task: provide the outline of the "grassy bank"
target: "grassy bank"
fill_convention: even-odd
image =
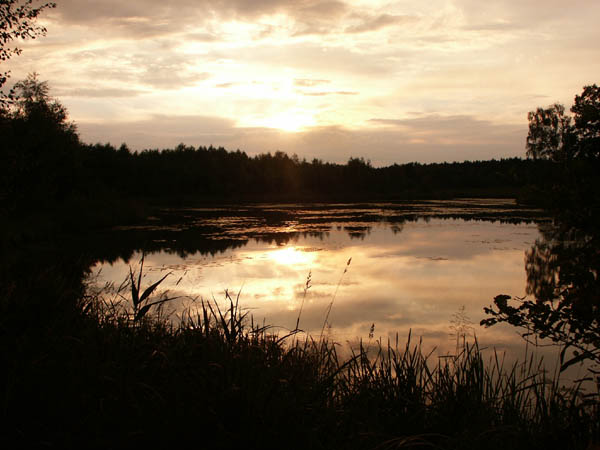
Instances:
[[[203,303],[176,328],[156,316],[151,309],[137,319],[111,304],[102,293],[94,295],[68,276],[64,266],[60,276],[51,268],[40,268],[27,280],[9,280],[2,285],[2,435],[6,441],[33,448],[129,448],[140,445],[155,449],[183,445],[204,448],[400,448],[413,447],[450,449],[511,448],[586,448],[591,439],[598,438],[599,405],[576,389],[561,390],[558,381],[531,361],[506,368],[500,361],[484,362],[477,346],[467,348],[459,356],[432,361],[413,341],[381,346],[376,354],[358,349],[350,359],[339,358],[334,343],[275,336],[269,328],[254,326],[232,300],[228,311],[220,311],[214,303]],[[151,299],[138,304],[138,311]]]

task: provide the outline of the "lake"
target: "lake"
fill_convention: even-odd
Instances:
[[[507,353],[510,359],[524,356],[525,344],[515,328],[502,324],[486,329],[478,325],[485,316],[483,308],[490,305],[499,293],[520,297],[526,296],[527,278],[524,262],[525,254],[540,237],[540,230],[550,221],[538,210],[519,207],[510,199],[465,199],[460,200],[371,204],[264,205],[166,209],[143,224],[110,230],[111,241],[117,250],[109,251],[93,266],[91,278],[96,286],[110,285],[105,292],[113,291],[128,277],[129,269],[138,270],[141,257],[145,252],[143,288],[169,274],[159,288],[177,300],[165,304],[162,313],[175,321],[198,308],[201,300],[215,300],[223,307],[227,305],[226,292],[240,303],[256,323],[273,325],[273,331],[283,335],[296,326],[315,337],[324,334],[337,342],[355,347],[361,338],[366,345],[398,337],[402,343],[409,334],[423,339],[423,347],[444,355],[456,353],[458,325],[471,343],[476,335],[479,346]],[[539,354],[554,355],[556,349],[535,349]]]

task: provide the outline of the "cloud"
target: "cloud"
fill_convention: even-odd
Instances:
[[[310,87],[328,83],[332,82],[330,80],[314,79],[294,79],[294,84],[295,86],[306,87]]]
[[[191,33],[187,33],[185,36],[184,40],[186,41],[209,42],[216,42],[220,39],[217,35],[205,32],[195,32]]]
[[[215,85],[216,88],[220,88],[224,89],[232,87],[237,85],[240,83],[229,82],[225,82],[227,83],[220,83]]]
[[[134,97],[143,94],[144,92],[140,90],[132,89],[106,88],[87,87],[68,89],[70,88],[62,88],[58,87],[54,90],[54,94],[59,97],[73,97],[96,98],[117,98]]]
[[[156,65],[151,64],[139,78],[139,82],[152,87],[160,89],[178,89],[187,86],[192,86],[202,81],[209,79],[212,75],[205,72],[195,72],[187,70],[183,71],[178,71],[176,67]]]
[[[360,52],[348,47],[328,47],[318,43],[289,41],[289,42],[263,44],[259,47],[249,46],[236,49],[235,54],[220,52],[208,53],[207,57],[214,58],[222,57],[235,59],[237,63],[255,64],[259,62],[268,62],[271,67],[295,69],[306,74],[319,73],[326,75],[315,79],[327,80],[332,73],[340,77],[357,76],[382,77],[397,71],[397,63],[386,56],[394,54],[393,50],[385,48],[374,51]]]
[[[168,30],[174,31],[182,25],[202,25],[211,20],[233,20],[252,21],[266,15],[285,14],[303,26],[313,23],[323,23],[340,17],[350,8],[346,3],[334,0],[230,0],[175,0],[167,2],[163,0],[130,0],[126,2],[118,0],[62,0],[54,15],[64,22],[81,25],[102,23],[109,24],[116,28],[128,26],[128,32],[149,36],[163,33]]]
[[[353,4],[349,1],[331,0],[175,0],[167,2],[163,0],[131,0],[124,2],[117,0],[62,0],[57,10],[52,12],[51,17],[63,24],[82,26],[102,27],[104,31],[111,30],[106,36],[126,36],[142,38],[153,38],[170,35],[178,35],[184,32],[188,33],[186,38],[204,42],[215,42],[220,39],[212,32],[208,31],[211,24],[230,21],[239,21],[262,26],[256,37],[261,39],[270,36],[281,27],[268,23],[269,19],[279,15],[285,16],[288,21],[287,25],[290,36],[323,35],[335,33],[360,33],[379,30],[386,27],[416,20],[414,16],[388,13],[385,8],[367,7]],[[380,8],[383,12],[373,14]],[[208,29],[199,31],[198,27]]]
[[[171,148],[182,142],[188,145],[222,146],[230,150],[240,149],[251,155],[280,150],[310,160],[317,158],[327,161],[344,163],[351,157],[366,156],[377,166],[416,161],[431,162],[478,160],[506,157],[523,156],[526,125],[520,126],[502,125],[468,116],[441,117],[433,115],[421,118],[402,120],[377,119],[371,122],[373,126],[360,129],[351,129],[338,126],[315,127],[294,133],[268,128],[238,128],[234,120],[205,116],[178,116],[154,115],[147,119],[131,122],[79,122],[78,127],[84,142],[125,142],[133,149],[140,150],[146,148]]]
[[[360,94],[358,92],[350,91],[334,91],[312,92],[305,92],[299,91],[303,94],[301,95],[312,96],[318,96],[339,95],[356,95]]]
[[[375,17],[370,17],[363,19],[362,23],[345,28],[345,33],[360,33],[372,31],[376,31],[388,26],[412,22],[416,21],[418,19],[414,16],[402,15],[398,15],[382,14]]]
[[[123,82],[135,86],[143,85],[151,88],[164,90],[177,89],[188,86],[192,86],[211,78],[212,74],[196,70],[192,65],[195,61],[191,61],[189,56],[177,53],[158,51],[154,48],[140,49],[123,59],[111,57],[101,58],[92,63],[89,58],[94,59],[93,51],[87,60],[87,67],[82,64],[88,78],[95,80]]]
[[[16,80],[35,70],[57,88],[55,95],[63,96],[85,139],[127,141],[135,148],[173,146],[182,140],[195,145],[212,143],[253,152],[279,150],[343,163],[350,156],[363,156],[378,164],[413,161],[445,161],[522,155],[528,110],[557,101],[568,105],[583,85],[593,83],[600,67],[595,44],[600,36],[594,21],[600,11],[600,2],[575,0],[567,8],[558,0],[548,0],[541,9],[536,2],[501,0],[484,5],[474,0],[450,0],[431,3],[328,0],[60,0],[58,7],[43,16],[48,36],[23,43],[24,53],[7,65]],[[267,123],[278,116],[293,120],[294,113],[303,118],[302,123],[319,125],[294,134],[266,128],[239,128],[239,124]],[[198,133],[187,118],[206,110],[231,120]],[[182,124],[149,114],[165,110],[185,115]],[[254,89],[250,80],[263,80],[264,84]]]
[[[427,114],[419,117],[404,119],[370,119],[369,123],[386,127],[393,133],[402,132],[414,142],[419,142],[433,144],[463,143],[467,145],[479,143],[491,143],[497,140],[499,136],[505,137],[519,135],[523,128],[510,125],[497,125],[488,120],[484,120],[468,115],[453,115],[445,116],[437,114]]]

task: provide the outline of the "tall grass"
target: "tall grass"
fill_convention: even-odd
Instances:
[[[295,424],[292,433],[310,433],[310,446],[327,447],[333,443],[340,448],[385,448],[424,447],[448,449],[508,448],[584,448],[598,437],[599,427],[598,395],[584,392],[579,384],[563,387],[557,370],[550,373],[531,355],[526,361],[507,364],[497,352],[489,362],[485,362],[477,342],[466,344],[457,355],[436,359],[432,353],[423,353],[420,340],[415,343],[410,334],[403,345],[397,335],[395,342],[377,343],[375,351],[366,349],[362,343],[346,358],[340,357],[333,342],[322,336],[317,341],[308,335],[301,339],[288,339],[299,332],[298,328],[283,336],[273,333],[273,328],[256,325],[239,304],[239,294],[233,298],[226,292],[227,309],[223,310],[216,301],[201,300],[195,309],[188,309],[177,328],[170,324],[167,333],[170,340],[182,346],[201,346],[210,354],[208,366],[197,370],[214,370],[232,378],[220,389],[233,389],[244,398],[244,407],[256,408],[254,417],[265,417],[260,426],[268,430],[283,417]],[[271,411],[281,411],[275,421]],[[197,360],[190,359],[187,364],[198,364]],[[229,406],[240,408],[238,401]]]
[[[533,360],[507,365],[498,354],[487,364],[476,342],[451,358],[436,359],[409,335],[406,342],[378,342],[374,352],[360,345],[349,357],[341,358],[333,341],[297,336],[298,329],[280,336],[271,327],[256,324],[240,306],[239,297],[226,294],[227,307],[203,299],[190,306],[177,325],[152,310],[140,317],[126,308],[118,308],[108,294],[89,292],[77,298],[76,310],[62,326],[54,317],[52,329],[3,339],[4,391],[2,399],[4,436],[21,446],[69,448],[161,448],[182,445],[198,448],[240,448],[367,449],[371,448],[504,449],[568,448],[583,449],[598,438],[600,418],[597,397],[587,397],[577,384],[567,389],[561,387],[557,373],[548,373]],[[154,303],[149,293],[143,304]],[[139,294],[141,277],[137,276],[136,286]]]

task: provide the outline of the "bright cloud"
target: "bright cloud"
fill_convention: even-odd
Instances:
[[[600,4],[594,0],[576,0],[572,2],[503,0],[484,4],[473,0],[403,1],[271,0],[129,0],[58,0],[58,7],[44,16],[49,35],[23,45],[24,53],[5,64],[16,80],[35,70],[48,82],[78,124],[83,141],[126,142],[133,148],[171,147],[182,141],[192,145],[218,144],[252,153],[277,150],[342,162],[350,156],[363,156],[380,165],[396,162],[484,159],[523,155],[527,111],[558,101],[569,105],[585,84],[600,83],[599,30]]]

